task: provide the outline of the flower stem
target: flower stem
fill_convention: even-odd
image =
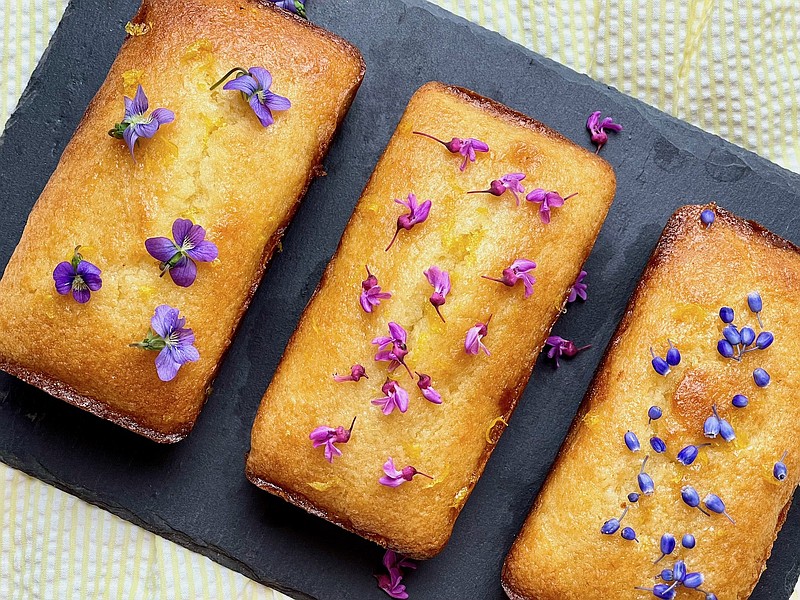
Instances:
[[[232,75],[237,72],[244,74],[248,74],[246,70],[240,67],[235,67],[229,71],[219,80],[210,87],[210,90],[213,90],[217,87],[223,83]]]

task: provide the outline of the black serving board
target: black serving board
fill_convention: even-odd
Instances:
[[[499,581],[502,562],[553,460],[649,254],[672,210],[685,203],[713,201],[800,243],[800,177],[420,0],[313,0],[308,8],[310,19],[356,43],[369,65],[364,84],[325,163],[328,175],[313,184],[268,271],[215,382],[214,391],[190,437],[175,446],[156,445],[0,373],[0,458],[6,463],[297,598],[384,600],[372,576],[383,553],[378,547],[255,488],[244,477],[244,459],[257,406],[300,315],[333,252],[358,197],[414,89],[432,79],[465,86],[533,116],[588,147],[585,119],[592,110],[602,110],[624,124],[625,132],[613,137],[601,154],[616,168],[619,193],[587,265],[590,301],[572,305],[554,332],[594,346],[557,370],[541,360],[513,418],[459,519],[449,546],[407,579],[413,600],[504,599]],[[136,13],[137,0],[73,0],[0,141],[0,265],[8,262],[28,215],[88,103],[102,81],[122,41],[124,24]],[[800,548],[800,507],[795,502],[753,598],[788,599],[798,575]]]

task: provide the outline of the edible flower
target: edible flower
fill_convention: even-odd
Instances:
[[[366,269],[368,277],[362,281],[362,290],[359,298],[359,302],[363,310],[368,313],[372,313],[374,308],[380,304],[382,300],[391,299],[391,293],[387,292],[383,292],[381,288],[378,284],[378,280],[376,276],[372,274],[367,265]]]
[[[762,368],[756,368],[753,372],[753,377],[754,381],[757,386],[762,388],[767,386],[770,382],[771,378],[767,371]]]
[[[632,492],[627,495],[628,502],[634,503],[638,502],[640,498],[640,494],[635,492]]]
[[[451,286],[449,272],[440,270],[437,266],[432,266],[423,272],[430,285],[434,287],[434,291],[429,299],[431,303],[434,307],[441,320],[446,322],[440,311],[440,307],[446,303],[446,295],[450,292]]]
[[[537,188],[528,193],[526,197],[527,201],[540,204],[539,209],[539,215],[542,223],[549,224],[551,220],[551,208],[562,207],[565,201],[577,195],[577,192],[564,197],[555,191],[547,191],[541,188]]]
[[[662,453],[666,452],[667,447],[665,441],[661,438],[657,436],[650,437],[650,444],[653,449],[656,453],[662,454]]]
[[[708,228],[714,223],[715,219],[715,212],[709,209],[704,209],[701,213],[701,220],[704,225]]]
[[[60,295],[65,295],[71,292],[75,301],[81,304],[87,303],[90,299],[92,291],[97,291],[102,288],[101,270],[93,264],[83,259],[80,250],[80,245],[75,248],[71,261],[63,261],[56,266],[53,272],[53,277],[56,290]]]
[[[587,272],[582,269],[570,289],[567,301],[569,303],[573,303],[579,298],[586,302],[587,299],[587,284],[583,283],[584,278],[587,276]]]
[[[211,262],[218,257],[218,250],[216,244],[205,240],[206,232],[204,228],[188,219],[179,219],[173,221],[172,230],[174,241],[164,237],[148,238],[145,242],[145,246],[149,254],[161,263],[161,277],[168,271],[174,283],[181,287],[190,287],[196,279],[197,273],[197,267],[196,262]]]
[[[626,540],[639,542],[634,529],[630,527],[624,527],[621,532],[621,537]]]
[[[442,404],[442,397],[432,386],[432,380],[430,376],[426,374],[417,372],[418,378],[417,385],[423,396],[430,402],[434,404]]]
[[[691,534],[687,533],[682,536],[681,544],[684,548],[688,549],[692,549],[696,546],[696,541],[695,537]]]
[[[117,124],[107,133],[114,138],[124,140],[134,158],[134,147],[138,138],[152,138],[161,126],[174,121],[175,115],[171,110],[164,108],[156,108],[150,115],[146,114],[149,107],[149,101],[141,85],[139,85],[134,98],[124,97],[125,108],[123,121]]]
[[[726,511],[725,505],[719,496],[711,493],[706,495],[703,501],[706,508],[711,511],[718,514],[723,514],[732,524],[736,524],[734,520]]]
[[[406,466],[399,470],[395,466],[393,459],[390,456],[383,466],[385,475],[379,479],[379,483],[388,487],[397,487],[406,482],[411,482],[413,478],[416,474],[433,480],[433,477],[419,471],[412,466]]]
[[[641,492],[648,497],[654,493],[654,482],[651,476],[644,471],[646,463],[649,458],[648,454],[644,459],[639,473],[637,477],[637,482]]]
[[[355,364],[351,366],[350,375],[340,375],[334,374],[333,379],[338,382],[345,382],[349,381],[358,382],[362,378],[369,378],[366,374],[365,368],[360,364]]]
[[[438,142],[443,145],[450,152],[454,154],[461,154],[464,158],[460,168],[462,172],[466,169],[468,162],[476,162],[476,152],[489,152],[489,146],[483,141],[473,138],[453,138],[448,142],[446,142],[426,133],[414,131],[414,134],[423,136]]]
[[[151,321],[151,328],[142,342],[133,343],[129,346],[151,351],[160,351],[155,360],[156,369],[159,377],[163,382],[171,381],[176,376],[179,369],[185,363],[199,361],[199,351],[194,347],[195,337],[192,329],[184,327],[186,319],[179,317],[179,310],[166,305],[161,305],[156,308]]]
[[[732,399],[732,406],[739,408],[743,408],[747,406],[749,402],[748,398],[741,394],[735,394]]]
[[[521,181],[525,179],[526,175],[522,173],[510,173],[490,182],[489,188],[485,190],[478,190],[466,192],[470,194],[480,194],[487,193],[498,197],[503,195],[506,191],[510,191],[513,195],[516,201],[517,206],[521,205],[519,194],[525,194],[525,189]]]
[[[661,556],[652,564],[656,564],[664,558],[669,555],[674,551],[676,544],[676,539],[672,534],[668,533],[664,533],[661,537],[660,542],[660,546]]]
[[[272,77],[269,71],[262,67],[253,66],[248,71],[240,67],[233,68],[209,89],[213,90],[236,73],[236,78],[224,84],[223,89],[239,91],[248,103],[264,128],[274,124],[274,117],[271,111],[285,111],[291,108],[290,100],[271,91]]]
[[[709,515],[700,505],[700,498],[698,493],[694,487],[687,485],[682,487],[681,492],[681,498],[687,506],[697,509],[704,514]]]
[[[335,428],[324,426],[320,426],[314,429],[308,436],[313,443],[313,448],[325,445],[324,456],[327,461],[332,464],[334,456],[341,456],[343,452],[334,445],[337,443],[347,443],[350,439],[356,418],[354,418],[349,429],[344,429],[343,425]]]
[[[701,448],[710,445],[710,442],[698,445],[688,445],[679,451],[677,458],[678,461],[685,466],[690,466],[696,459]]]
[[[773,471],[773,475],[776,480],[781,481],[785,480],[788,474],[788,471],[784,461],[789,451],[784,451],[784,452],[779,461],[774,464]]]
[[[629,430],[624,434],[624,442],[628,449],[632,452],[636,452],[640,450],[640,443],[635,433]]]
[[[396,231],[389,245],[387,246],[386,251],[390,249],[395,242],[401,229],[408,231],[412,229],[416,224],[421,223],[427,220],[432,204],[432,200],[427,200],[421,203],[418,203],[416,195],[411,192],[406,200],[395,199],[394,202],[407,207],[409,210],[408,214],[403,214],[398,217]]]
[[[638,586],[633,589],[652,592],[653,596],[662,600],[674,600],[676,593],[674,589],[675,584],[669,585],[663,583],[654,585],[652,588]]]
[[[653,405],[648,410],[648,423],[653,422],[651,421],[657,420],[661,417],[663,413],[662,409],[658,406]]]
[[[403,569],[416,569],[416,564],[412,561],[403,557],[391,550],[387,550],[384,555],[383,560],[383,566],[388,572],[374,575],[378,582],[378,586],[391,597],[400,600],[405,600],[409,597],[404,584],[402,584],[402,580],[405,574]]]
[[[390,415],[396,407],[402,414],[407,411],[409,404],[409,396],[406,390],[396,381],[387,378],[381,389],[385,396],[371,401],[371,404],[382,407],[382,411],[384,415]]]
[[[629,508],[627,506],[619,518],[612,518],[604,522],[601,527],[600,532],[605,535],[612,535],[619,530],[621,521],[622,521],[628,512]]]
[[[585,350],[591,348],[591,345],[586,345],[578,348],[575,343],[559,336],[549,336],[545,341],[545,345],[551,347],[547,354],[548,358],[555,359],[556,367],[560,367],[559,359],[562,355],[571,358],[580,352]]]
[[[304,3],[305,0],[269,0],[277,6],[302,17],[306,19],[306,15]]]
[[[389,322],[388,327],[390,336],[380,336],[373,339],[371,343],[378,346],[380,350],[376,353],[374,361],[389,361],[388,371],[393,371],[400,365],[404,366],[411,376],[411,371],[405,363],[405,356],[409,353],[406,343],[407,337],[407,333],[403,327],[394,322]]]
[[[751,311],[756,314],[759,326],[763,327],[761,319],[761,313],[763,309],[763,304],[761,296],[758,292],[750,292],[747,297],[748,306]]]
[[[720,318],[724,323],[729,324],[733,322],[735,315],[734,310],[730,307],[724,306],[720,308],[719,314]]]
[[[495,278],[487,276],[481,276],[482,278],[501,283],[509,287],[513,287],[518,281],[522,281],[524,288],[524,296],[527,300],[533,293],[533,285],[537,279],[530,273],[537,267],[536,262],[523,258],[516,260],[502,272],[502,278]]]
[[[482,339],[488,335],[488,325],[491,318],[485,323],[480,322],[468,330],[465,339],[465,350],[467,354],[474,355],[478,355],[482,349],[488,357],[490,353],[486,346],[483,344]]]
[[[612,117],[607,117],[600,120],[601,111],[595,111],[588,117],[586,125],[591,134],[591,141],[597,146],[596,153],[608,142],[608,136],[605,130],[616,132],[622,131],[622,125],[614,123]]]
[[[650,351],[652,358],[651,363],[654,370],[660,375],[665,376],[670,373],[671,368],[678,365],[681,361],[681,356],[679,351],[672,341],[668,339],[669,347],[665,358],[656,355],[652,347],[650,347]]]

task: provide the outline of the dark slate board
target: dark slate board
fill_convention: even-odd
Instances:
[[[424,564],[407,581],[414,600],[503,599],[499,579],[502,562],[548,470],[650,252],[669,214],[680,204],[713,200],[800,243],[800,177],[514,44],[420,0],[314,0],[309,9],[309,18],[356,43],[369,65],[365,82],[326,161],[327,176],[313,184],[269,269],[216,380],[213,394],[188,440],[173,446],[158,446],[0,374],[0,457],[3,461],[262,582],[299,598],[383,600],[372,576],[382,554],[379,548],[255,488],[243,477],[244,459],[254,414],[289,337],[335,247],[358,196],[415,88],[435,79],[472,88],[541,120],[588,147],[585,117],[600,108],[624,124],[625,132],[614,137],[602,153],[617,170],[618,195],[588,264],[590,302],[573,306],[554,331],[594,347],[558,370],[540,363],[509,427],[457,523],[452,540],[442,554]],[[22,231],[27,216],[123,40],[123,25],[135,12],[137,0],[73,0],[0,143],[0,264],[6,263]],[[753,598],[788,599],[798,575],[800,547],[800,507],[795,503]]]

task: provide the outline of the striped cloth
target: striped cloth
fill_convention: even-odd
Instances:
[[[443,7],[494,30],[515,41],[800,173],[800,120],[797,115],[800,92],[800,4],[795,0],[458,0],[434,0]],[[7,600],[95,600],[103,599],[190,600],[289,600],[285,596],[259,585],[204,558],[10,468],[0,465],[0,598]],[[9,116],[62,13],[66,0],[0,0],[0,126]],[[800,600],[797,589],[792,599]]]

